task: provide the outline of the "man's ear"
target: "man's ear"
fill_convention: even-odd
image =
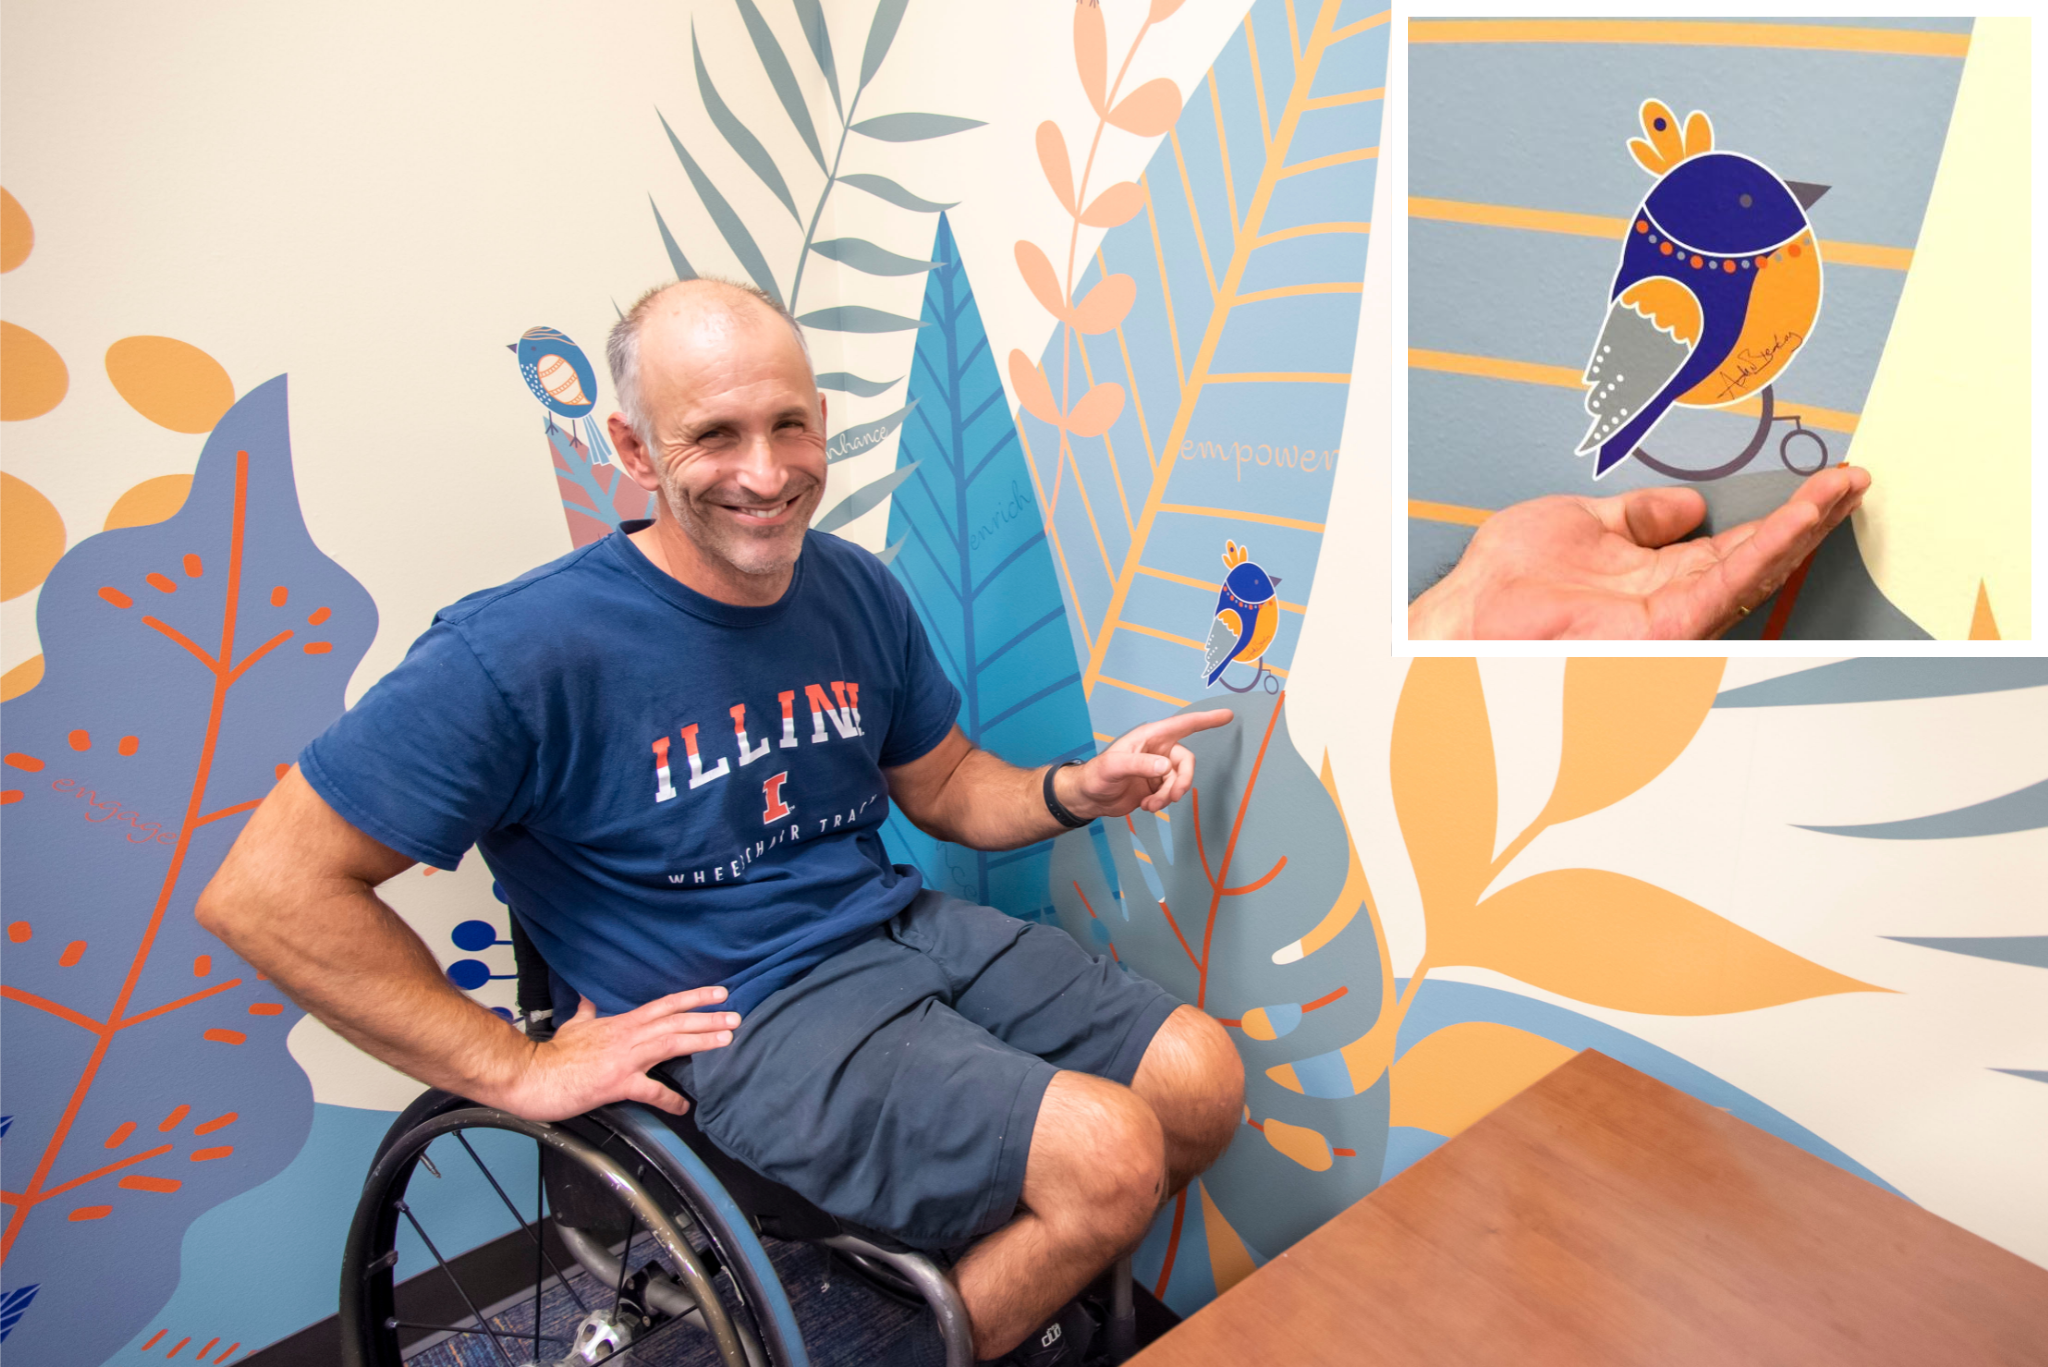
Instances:
[[[651,454],[622,413],[614,412],[607,420],[607,428],[621,464],[630,478],[638,485],[649,492],[660,490],[660,479],[654,467]]]
[[[821,390],[819,393],[819,401],[821,421],[821,425],[828,425],[828,413],[827,400],[825,395]]]

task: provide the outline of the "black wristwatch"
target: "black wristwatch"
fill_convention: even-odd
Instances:
[[[1077,765],[1082,761],[1072,759],[1050,766],[1045,772],[1043,783],[1043,797],[1048,810],[1055,820],[1068,829],[1077,829],[1087,826],[1092,819],[1079,818],[1061,804],[1055,794],[1054,781],[1055,775],[1066,767]]]

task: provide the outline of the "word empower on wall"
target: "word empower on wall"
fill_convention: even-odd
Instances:
[[[1182,442],[1181,460],[1215,460],[1234,463],[1237,480],[1242,481],[1245,466],[1250,465],[1256,469],[1295,470],[1305,474],[1317,474],[1332,471],[1339,454],[1336,449],[1319,450],[1269,443],[1189,441]]]

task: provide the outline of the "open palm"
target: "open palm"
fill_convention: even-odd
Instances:
[[[1871,476],[1859,468],[1837,467],[1815,474],[1770,515],[1709,537],[1681,541],[1705,516],[1705,500],[1694,490],[1668,487],[1638,490],[1605,499],[1555,495],[1512,506],[1486,520],[1454,571],[1410,606],[1410,639],[1701,639],[1719,636],[1778,589],[1801,561],[1859,505]]]

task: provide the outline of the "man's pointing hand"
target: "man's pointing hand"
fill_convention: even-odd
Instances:
[[[1228,708],[1194,713],[1184,713],[1131,729],[1090,762],[1061,771],[1055,780],[1055,793],[1069,810],[1082,817],[1119,817],[1139,808],[1157,813],[1181,798],[1193,783],[1194,755],[1180,742],[1194,733],[1225,725],[1235,718]]]

